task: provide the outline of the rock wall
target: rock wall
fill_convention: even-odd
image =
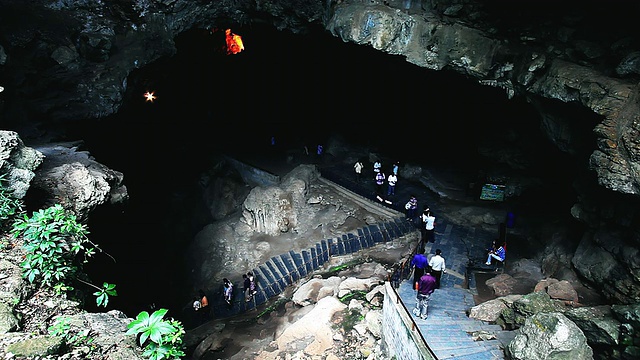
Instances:
[[[40,0],[25,5],[19,2],[4,4],[0,17],[1,32],[14,34],[0,42],[1,67],[8,76],[2,85],[8,89],[22,87],[25,96],[0,99],[0,110],[21,115],[7,117],[12,121],[36,122],[35,117],[46,112],[48,121],[102,118],[119,110],[127,85],[127,77],[133,70],[175,53],[174,37],[188,29],[213,27],[219,22],[269,21],[277,28],[300,32],[320,26],[343,40],[371,47],[390,54],[405,56],[408,62],[433,70],[452,70],[476,79],[481,84],[504,89],[506,95],[546,98],[565,103],[576,103],[601,116],[602,121],[594,130],[599,139],[589,164],[597,174],[600,185],[617,192],[636,195],[640,194],[638,128],[637,80],[640,69],[637,65],[637,39],[623,31],[627,25],[622,17],[636,9],[637,5],[607,7],[609,11],[586,13],[588,5],[540,9],[503,5],[497,7],[475,0],[414,2],[356,0],[329,2],[279,0],[254,3],[244,1],[201,3],[182,0],[158,3],[121,2],[89,5],[83,2],[51,2]],[[56,88],[54,96],[41,94],[39,88]],[[6,20],[18,16],[28,16],[20,25]],[[607,31],[593,30],[592,21],[600,21]],[[69,19],[62,28],[54,22],[59,18]],[[41,74],[36,78],[25,76],[35,69]],[[65,88],[55,87],[56,83],[74,84]],[[519,22],[509,22],[517,16],[522,16]]]

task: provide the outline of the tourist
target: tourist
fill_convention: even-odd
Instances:
[[[413,267],[414,274],[412,286],[417,290],[417,283],[420,278],[424,273],[426,268],[428,265],[428,258],[424,255],[422,251],[415,254],[411,261],[410,265]]]
[[[408,201],[405,205],[406,215],[407,220],[412,222],[414,219],[416,215],[416,211],[418,206],[418,202],[417,198],[413,195],[412,194],[410,198]]]
[[[375,174],[380,173],[382,169],[382,164],[379,159],[374,162],[373,169]]]
[[[383,196],[383,189],[384,183],[386,179],[385,174],[382,172],[377,172],[375,177],[376,193],[376,197],[379,201],[383,202],[382,194]]]
[[[425,235],[426,241],[433,243],[435,242],[435,231],[436,219],[431,210],[427,210],[425,217]]]
[[[414,315],[419,317],[424,320],[428,317],[428,304],[431,294],[435,291],[436,280],[434,276],[428,271],[419,279],[417,289],[417,306],[414,311]]]
[[[243,291],[245,299],[245,302],[249,302],[251,298],[250,291],[250,284],[251,282],[248,277],[246,273],[242,275],[243,279]]]
[[[200,304],[199,309],[197,309],[197,311],[199,315],[199,322],[202,323],[206,322],[209,318],[210,308],[207,296],[206,295],[203,290],[199,290],[199,300],[198,300]]]
[[[387,196],[395,195],[395,187],[398,180],[397,176],[393,173],[392,173],[388,176],[387,180],[388,186],[387,192]]]
[[[363,163],[358,159],[354,165],[355,175],[356,182],[360,182],[362,170],[364,167]]]
[[[491,266],[493,258],[503,264],[506,257],[506,242],[503,242],[501,246],[499,247],[494,251],[493,250],[489,251],[487,260],[485,264],[485,265],[490,266]]]
[[[223,281],[223,295],[224,299],[227,304],[232,305],[233,287],[233,283],[231,282],[226,278],[224,278]]]
[[[441,249],[436,249],[435,254],[429,261],[429,265],[432,270],[432,274],[436,280],[436,288],[439,289],[440,287],[442,274],[446,273],[446,268],[445,259],[441,255],[442,252]]]

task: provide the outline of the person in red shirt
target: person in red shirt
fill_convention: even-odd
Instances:
[[[200,308],[198,311],[200,314],[201,319],[199,320],[203,323],[209,320],[210,310],[209,303],[206,295],[203,290],[199,290],[200,304]]]
[[[430,299],[431,294],[435,291],[436,287],[436,278],[431,275],[431,270],[427,269],[424,275],[419,279],[418,283],[417,306],[414,311],[414,315],[418,316],[423,320],[427,318],[428,314],[428,303]]]

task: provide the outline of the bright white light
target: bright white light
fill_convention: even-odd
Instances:
[[[0,86],[0,92],[3,92],[4,91],[4,87]]]

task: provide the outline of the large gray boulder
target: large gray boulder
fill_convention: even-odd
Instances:
[[[124,176],[121,172],[111,169],[100,163],[88,152],[79,148],[82,143],[60,143],[39,146],[35,148],[46,157],[36,172],[36,176],[33,181],[32,186],[40,191],[45,197],[41,199],[43,208],[59,203],[66,209],[73,211],[81,221],[86,220],[90,212],[100,205],[107,203],[115,204],[120,203],[128,199],[127,189],[123,182]]]
[[[539,291],[537,292],[529,293],[517,299],[506,309],[502,311],[501,316],[498,322],[506,328],[511,329],[515,329],[520,327],[525,323],[527,319],[536,314],[544,312],[560,312],[564,309],[564,305],[556,301],[551,299],[547,293],[543,291]]]
[[[620,321],[616,319],[609,305],[602,305],[604,306],[585,307],[568,310],[564,314],[578,326],[583,332],[587,338],[589,344],[612,346],[619,345],[621,325]]]
[[[581,329],[564,315],[558,312],[552,313],[539,313],[527,319],[523,327],[519,329],[515,337],[506,348],[506,354],[509,359],[516,360],[547,360],[551,359],[562,360],[593,360],[593,351],[587,343],[587,339]]]
[[[614,303],[630,304],[640,300],[640,288],[638,279],[640,278],[640,256],[638,256],[638,247],[627,244],[618,236],[600,231],[595,237],[584,236],[574,254],[572,259],[572,263],[577,273],[589,281],[599,285],[604,296]]]

